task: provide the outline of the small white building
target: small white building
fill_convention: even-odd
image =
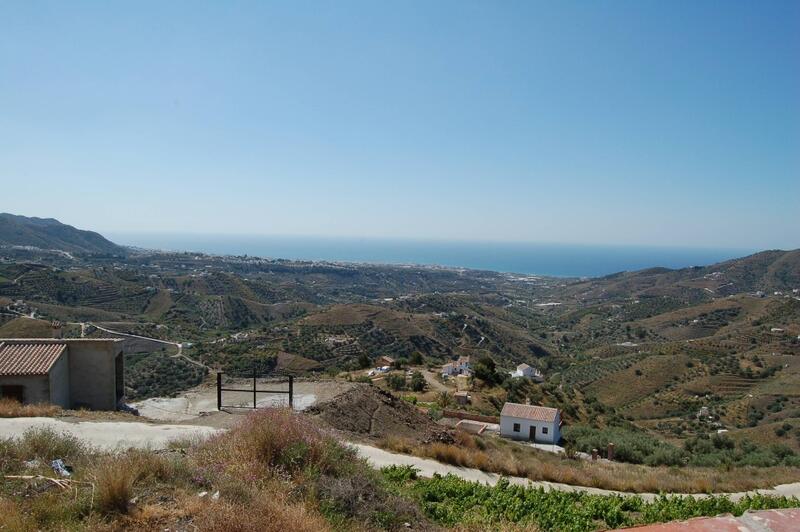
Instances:
[[[500,416],[500,435],[509,439],[529,441],[539,443],[557,444],[561,438],[560,429],[561,421],[560,410],[553,408],[513,403],[505,403]]]
[[[446,378],[451,376],[456,375],[455,368],[455,364],[453,363],[447,363],[442,366],[441,374],[443,378]]]
[[[542,382],[544,379],[542,373],[537,369],[527,364],[523,363],[519,365],[515,371],[511,372],[511,376],[517,378],[528,378],[533,380],[537,382]]]
[[[443,365],[441,374],[443,378],[461,375],[471,376],[471,371],[470,358],[462,356],[457,361],[448,363]]]

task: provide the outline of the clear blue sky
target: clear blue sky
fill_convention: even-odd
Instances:
[[[107,230],[444,238],[517,241],[785,248],[800,248],[800,2],[648,2],[473,2],[469,1],[321,2],[50,2],[11,0],[0,5],[0,211],[57,218],[80,227]]]

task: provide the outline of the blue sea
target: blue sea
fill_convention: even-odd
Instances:
[[[173,251],[188,251],[227,255],[241,255],[298,260],[319,260],[367,263],[435,265],[527,274],[570,277],[591,277],[652,267],[680,268],[690,266],[703,266],[753,253],[750,249],[697,248],[526,243],[476,242],[420,240],[265,236],[245,236],[150,233],[109,233],[105,235],[118,244]]]

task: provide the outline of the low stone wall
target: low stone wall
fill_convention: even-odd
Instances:
[[[485,416],[461,411],[445,409],[442,413],[443,417],[448,417],[476,421],[486,423],[499,424],[500,420],[498,416]]]

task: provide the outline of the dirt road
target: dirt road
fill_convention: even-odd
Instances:
[[[451,474],[467,480],[495,485],[502,476],[492,473],[488,473],[475,469],[459,467],[441,463],[434,460],[393,453],[370,446],[361,444],[349,443],[351,447],[355,448],[360,456],[366,459],[373,467],[378,468],[393,465],[409,465],[419,469],[419,476],[431,477],[435,474],[445,475]],[[526,478],[516,477],[505,477],[513,484],[527,486],[542,487],[546,490],[552,490],[573,492],[578,491],[601,495],[634,495],[634,494],[596,488],[541,481],[532,481]],[[766,489],[726,494],[733,500],[737,501],[747,495],[759,494],[791,497],[795,496],[800,497],[800,483],[780,485],[770,489]],[[655,500],[659,495],[652,493],[635,494],[646,500]],[[696,498],[706,498],[707,494],[691,494]]]
[[[438,392],[452,392],[453,390],[449,388],[436,379],[434,374],[428,370],[421,370],[422,375],[423,375],[428,386],[430,390]]]
[[[133,448],[161,449],[167,447],[171,440],[187,438],[204,438],[217,433],[218,429],[203,426],[156,424],[136,422],[71,422],[50,418],[35,417],[31,418],[0,418],[0,439],[7,439],[21,436],[25,430],[39,428],[50,428],[58,432],[70,434],[104,450],[117,450]]]
[[[217,411],[217,387],[204,384],[179,394],[173,398],[152,398],[133,403],[142,416],[160,421],[177,422],[191,421],[200,418],[204,413]],[[294,382],[293,408],[299,412],[317,403],[331,400],[350,388],[352,384],[335,381],[316,381],[297,379]],[[251,391],[223,392],[223,405],[248,407],[252,405],[253,396]],[[257,397],[259,407],[276,406],[288,405],[288,396],[281,394],[269,394],[259,393]],[[259,388],[283,389],[288,390],[288,382],[264,384],[259,382]],[[237,385],[231,383],[232,387],[250,389],[252,382],[248,380]],[[204,419],[198,423],[207,424],[208,420]]]

